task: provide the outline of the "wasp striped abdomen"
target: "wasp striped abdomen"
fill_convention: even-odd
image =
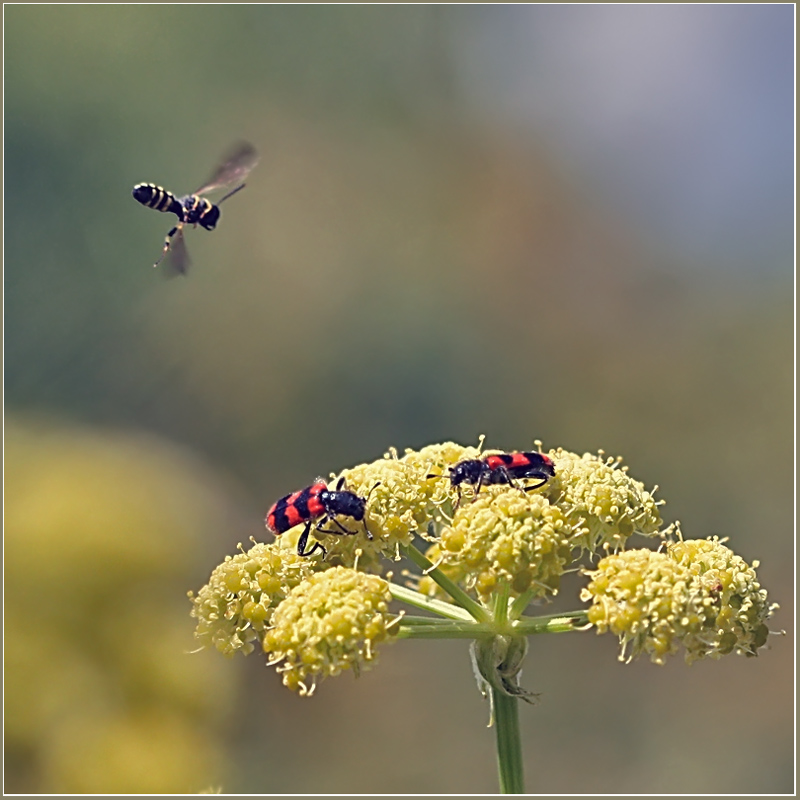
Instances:
[[[183,209],[180,201],[172,193],[165,189],[152,183],[142,183],[135,186],[132,193],[134,198],[144,206],[163,212],[176,214],[181,222],[183,220]]]

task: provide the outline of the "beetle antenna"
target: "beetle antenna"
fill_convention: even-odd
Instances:
[[[364,500],[365,507],[372,493],[382,482],[378,481],[372,486]],[[368,539],[373,540],[374,536],[369,529],[366,522],[366,519],[364,519],[363,523]]]

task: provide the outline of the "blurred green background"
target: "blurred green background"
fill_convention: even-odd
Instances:
[[[726,534],[782,607],[771,627],[793,630],[793,188],[793,8],[789,6],[6,6],[5,10],[5,746],[7,792],[197,792],[209,787],[244,793],[492,793],[497,789],[492,732],[462,642],[407,642],[385,649],[375,671],[325,682],[310,701],[290,694],[258,655],[230,661],[194,649],[186,590],[202,587],[213,567],[252,535],[264,541],[263,514],[274,499],[333,471],[401,449],[449,439],[507,449],[559,446],[623,455],[635,477],[660,487],[666,520],[680,519],[687,538]],[[793,641],[776,637],[760,658],[694,664],[618,664],[616,642],[586,634],[534,640],[522,683],[543,695],[541,705],[521,709],[528,791],[548,793],[782,793],[793,788]],[[135,182],[153,181],[182,194],[195,189],[232,141],[251,140],[263,155],[245,190],[225,204],[218,230],[186,233],[194,268],[188,277],[165,282],[151,267],[172,219],[139,206],[129,194]],[[559,605],[577,607],[578,581],[565,585]]]

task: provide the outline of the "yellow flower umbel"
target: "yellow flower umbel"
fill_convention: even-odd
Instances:
[[[756,581],[754,569],[714,539],[671,543],[665,553],[642,550],[634,550],[609,556],[600,561],[596,569],[585,573],[592,579],[581,595],[581,599],[593,601],[587,617],[600,634],[609,631],[619,636],[622,647],[621,660],[629,648],[629,659],[646,652],[654,663],[663,664],[667,655],[674,654],[683,646],[687,663],[706,656],[714,658],[733,652],[753,655],[765,643],[768,631],[766,621],[775,607],[767,605],[765,592]]]
[[[230,656],[239,651],[246,655],[254,650],[253,643],[268,624],[277,606],[298,583],[319,568],[319,561],[300,557],[295,550],[297,536],[286,535],[272,543],[255,545],[249,551],[225,558],[224,562],[214,569],[208,583],[195,595],[189,593],[194,605],[191,615],[199,620],[194,634],[203,647],[212,646],[225,655]]]
[[[315,529],[320,516],[311,516],[311,533],[326,549],[302,558],[295,549],[308,518],[271,542],[227,558],[193,599],[199,641],[227,655],[252,652],[259,644],[287,687],[310,696],[318,680],[350,669],[355,673],[375,660],[375,646],[388,638],[466,638],[475,641],[482,687],[517,699],[528,695],[517,683],[527,635],[595,628],[617,634],[632,657],[645,651],[657,663],[684,646],[688,660],[734,652],[754,653],[766,641],[766,620],[771,610],[751,568],[717,541],[672,543],[662,552],[624,549],[633,534],[664,535],[658,501],[613,458],[551,450],[555,475],[542,486],[517,472],[492,471],[485,461],[480,483],[452,482],[453,468],[461,462],[485,458],[480,449],[446,442],[399,454],[393,448],[380,459],[331,474],[328,485],[341,486],[366,501],[363,521],[342,514]],[[548,600],[560,590],[562,575],[575,569],[584,553],[603,555],[580,599],[591,601],[591,608],[546,616],[526,616],[530,603]],[[403,556],[421,570],[400,586],[384,568]],[[388,605],[392,599],[426,611],[428,616],[389,616]]]
[[[518,596],[525,592],[537,597],[557,592],[561,576],[571,560],[571,532],[560,509],[550,505],[543,496],[526,494],[515,487],[494,486],[485,488],[473,502],[466,502],[457,509],[451,524],[442,531],[436,552],[447,574],[457,575],[467,589],[474,589],[480,598],[486,599],[494,593],[500,583],[509,584],[511,595]]]
[[[564,511],[577,536],[573,541],[589,552],[604,550],[619,551],[632,534],[652,535],[657,534],[663,523],[657,507],[664,501],[654,501],[653,492],[645,491],[644,484],[630,477],[626,467],[620,467],[621,459],[604,458],[588,453],[581,456],[559,448],[548,453],[555,463],[556,476],[548,485],[546,493],[550,500]]]
[[[681,541],[670,544],[667,549],[668,556],[691,572],[693,586],[699,592],[707,592],[717,600],[714,606],[715,615],[710,624],[713,636],[706,631],[695,640],[685,641],[688,661],[707,656],[714,658],[733,652],[752,656],[765,644],[769,632],[765,622],[778,606],[767,604],[767,591],[757,582],[755,570],[760,564],[757,560],[750,566],[721,542],[717,536],[712,539]]]
[[[364,574],[353,569],[339,566],[312,576],[298,584],[278,607],[272,618],[272,625],[264,637],[263,646],[272,663],[279,663],[284,685],[307,696],[313,692],[317,678],[336,675],[351,668],[356,674],[376,658],[375,646],[390,636],[392,621],[387,613],[391,597],[389,583],[381,577]]]

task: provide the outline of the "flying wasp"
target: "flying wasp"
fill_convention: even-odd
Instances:
[[[167,266],[171,273],[186,274],[190,261],[184,238],[183,229],[185,225],[199,225],[209,231],[214,229],[220,217],[219,205],[245,187],[244,180],[257,163],[259,158],[255,148],[247,142],[241,142],[232,147],[209,178],[193,193],[180,197],[153,183],[141,183],[135,186],[132,192],[134,198],[144,206],[177,216],[178,224],[169,231],[166,237],[161,255],[153,266],[157,267],[168,254]],[[242,181],[239,185],[230,191],[215,204],[201,195]]]

